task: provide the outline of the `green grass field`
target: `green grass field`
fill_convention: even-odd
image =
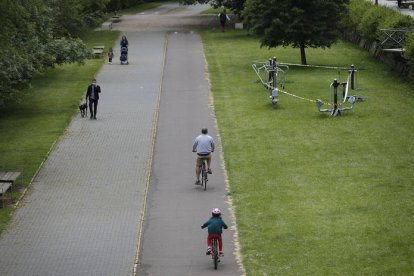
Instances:
[[[248,275],[408,275],[414,273],[414,142],[414,118],[410,111],[414,104],[413,85],[402,80],[386,66],[376,61],[367,53],[348,43],[340,42],[329,49],[307,49],[308,63],[316,65],[343,66],[357,65],[360,90],[351,93],[364,96],[365,100],[339,117],[332,117],[327,113],[319,113],[314,103],[281,94],[278,106],[273,108],[264,87],[256,82],[257,78],[251,67],[252,61],[264,61],[275,55],[279,62],[300,63],[299,49],[285,48],[268,49],[259,47],[258,40],[242,31],[231,31],[224,33],[206,31],[202,33],[212,86],[215,107],[236,213],[244,264]],[[329,101],[329,86],[334,77],[346,81],[346,70],[339,75],[337,70],[303,68],[290,66],[285,90],[305,98]]]

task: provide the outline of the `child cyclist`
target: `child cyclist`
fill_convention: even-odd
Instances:
[[[217,238],[219,243],[219,256],[223,256],[223,250],[222,252],[223,247],[222,238],[221,236],[223,227],[224,229],[228,228],[226,224],[222,219],[221,217],[221,213],[220,209],[216,208],[212,210],[212,217],[205,223],[200,227],[203,229],[208,226],[207,250],[206,255],[210,255],[211,253],[211,241],[213,238]]]

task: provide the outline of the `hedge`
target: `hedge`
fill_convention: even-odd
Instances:
[[[356,34],[366,41],[372,43],[379,42],[384,33],[379,29],[389,29],[394,28],[409,29],[413,30],[414,24],[414,18],[410,17],[388,7],[374,4],[365,0],[350,0],[348,13],[348,17],[344,18],[343,23],[346,32]],[[406,59],[408,63],[414,65],[414,32],[411,32],[407,37],[404,45],[403,45],[406,50],[403,55],[404,59]]]

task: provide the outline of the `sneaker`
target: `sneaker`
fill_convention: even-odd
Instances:
[[[211,248],[208,248],[206,252],[206,255],[210,255],[211,253]]]
[[[219,254],[220,257],[224,257],[224,255],[222,251],[220,251]]]
[[[195,185],[201,185],[201,184],[200,180],[196,180],[195,183]]]
[[[210,169],[208,169],[207,172],[208,174],[212,174],[212,170]]]

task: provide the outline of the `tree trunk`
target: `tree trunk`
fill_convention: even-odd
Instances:
[[[305,50],[305,45],[303,44],[300,45],[301,61],[302,66],[303,65],[307,65],[306,55]]]

